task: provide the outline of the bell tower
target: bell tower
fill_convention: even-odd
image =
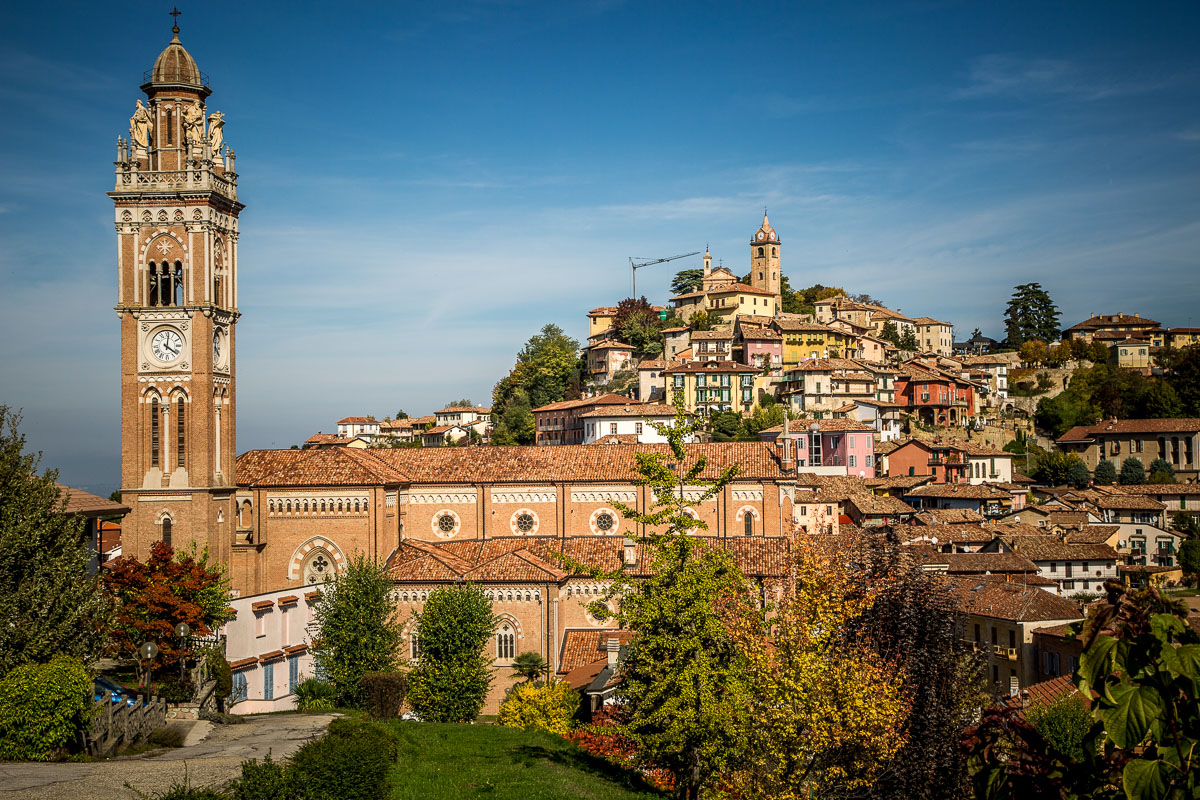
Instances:
[[[781,276],[780,261],[781,241],[770,223],[765,211],[762,224],[751,239],[751,267],[750,284],[755,288],[771,292],[774,296],[776,313],[782,312],[781,295]]]
[[[124,522],[124,552],[145,561],[152,543],[164,540],[176,548],[207,545],[212,557],[229,564],[234,527],[235,381],[238,216],[244,206],[238,202],[234,152],[224,142],[224,115],[208,109],[209,81],[180,41],[178,24],[173,25],[172,38],[144,77],[145,100],[138,99],[129,124],[129,136],[117,138],[116,184],[108,194],[114,203],[117,240],[117,311],[121,333],[122,501],[133,509]]]

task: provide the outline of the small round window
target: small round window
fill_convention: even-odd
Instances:
[[[461,527],[461,520],[458,514],[449,509],[443,509],[436,512],[432,517],[430,521],[432,531],[437,536],[441,538],[449,538],[455,536]]]
[[[518,516],[516,522],[517,530],[523,533],[528,533],[532,531],[534,527],[534,519],[532,515],[528,513],[523,513]]]
[[[615,525],[615,521],[612,515],[607,512],[602,512],[596,516],[596,526],[598,530],[605,532],[611,531]]]
[[[449,533],[453,532],[456,523],[453,517],[448,514],[441,514],[438,519],[438,529],[444,533]]]

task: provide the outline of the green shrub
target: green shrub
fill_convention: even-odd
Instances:
[[[1093,475],[1094,480],[1097,485],[1109,485],[1113,483],[1117,480],[1117,473],[1115,465],[1110,461],[1106,460],[1102,460],[1098,463]]]
[[[410,674],[410,704],[423,720],[431,722],[470,722],[475,720],[483,706],[494,677],[490,657],[483,651],[492,638],[496,623],[491,602],[480,588],[472,584],[439,587],[430,593],[418,618],[418,647],[420,661]]]
[[[386,795],[388,774],[398,756],[397,743],[392,733],[382,724],[339,717],[332,722],[327,735],[302,746],[291,759],[287,777],[302,789],[305,800],[373,800]]]
[[[373,672],[362,675],[361,683],[367,702],[367,708],[371,716],[377,719],[391,719],[399,715],[407,694],[408,684],[408,675],[402,672]]]
[[[1074,693],[1059,697],[1048,706],[1032,705],[1026,712],[1027,719],[1047,740],[1057,747],[1059,751],[1076,761],[1083,761],[1085,757],[1085,741],[1093,723],[1092,717],[1079,693]]]
[[[71,746],[87,724],[92,706],[91,694],[92,684],[87,668],[80,660],[60,655],[47,664],[30,664],[17,667],[0,680],[0,759],[47,761],[58,750]]]
[[[231,784],[230,791],[233,800],[298,800],[300,793],[288,770],[280,763],[272,760],[270,753],[260,762],[256,758],[242,762],[242,776]]]
[[[498,721],[500,725],[524,729],[533,728],[544,730],[564,736],[569,732],[571,720],[579,705],[580,697],[566,682],[557,681],[549,684],[525,683],[515,685],[500,707]]]
[[[305,713],[319,713],[331,711],[336,707],[337,691],[336,687],[330,682],[311,677],[297,683],[294,693],[296,697],[298,710]]]

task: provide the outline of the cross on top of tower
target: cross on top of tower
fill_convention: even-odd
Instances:
[[[172,32],[177,35],[180,31],[178,25],[178,16],[182,13],[178,9],[176,5],[169,14],[173,17],[173,23]]]

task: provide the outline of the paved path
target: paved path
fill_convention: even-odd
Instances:
[[[184,778],[185,768],[188,781],[192,786],[223,785],[240,774],[240,764],[244,759],[264,757],[269,751],[274,759],[291,756],[301,745],[325,731],[333,715],[289,715],[251,716],[245,724],[215,726],[204,740],[194,745],[143,756],[88,763],[32,763],[0,762],[0,800],[35,798],[42,800],[129,800],[138,796],[125,783],[148,795],[163,791]]]

